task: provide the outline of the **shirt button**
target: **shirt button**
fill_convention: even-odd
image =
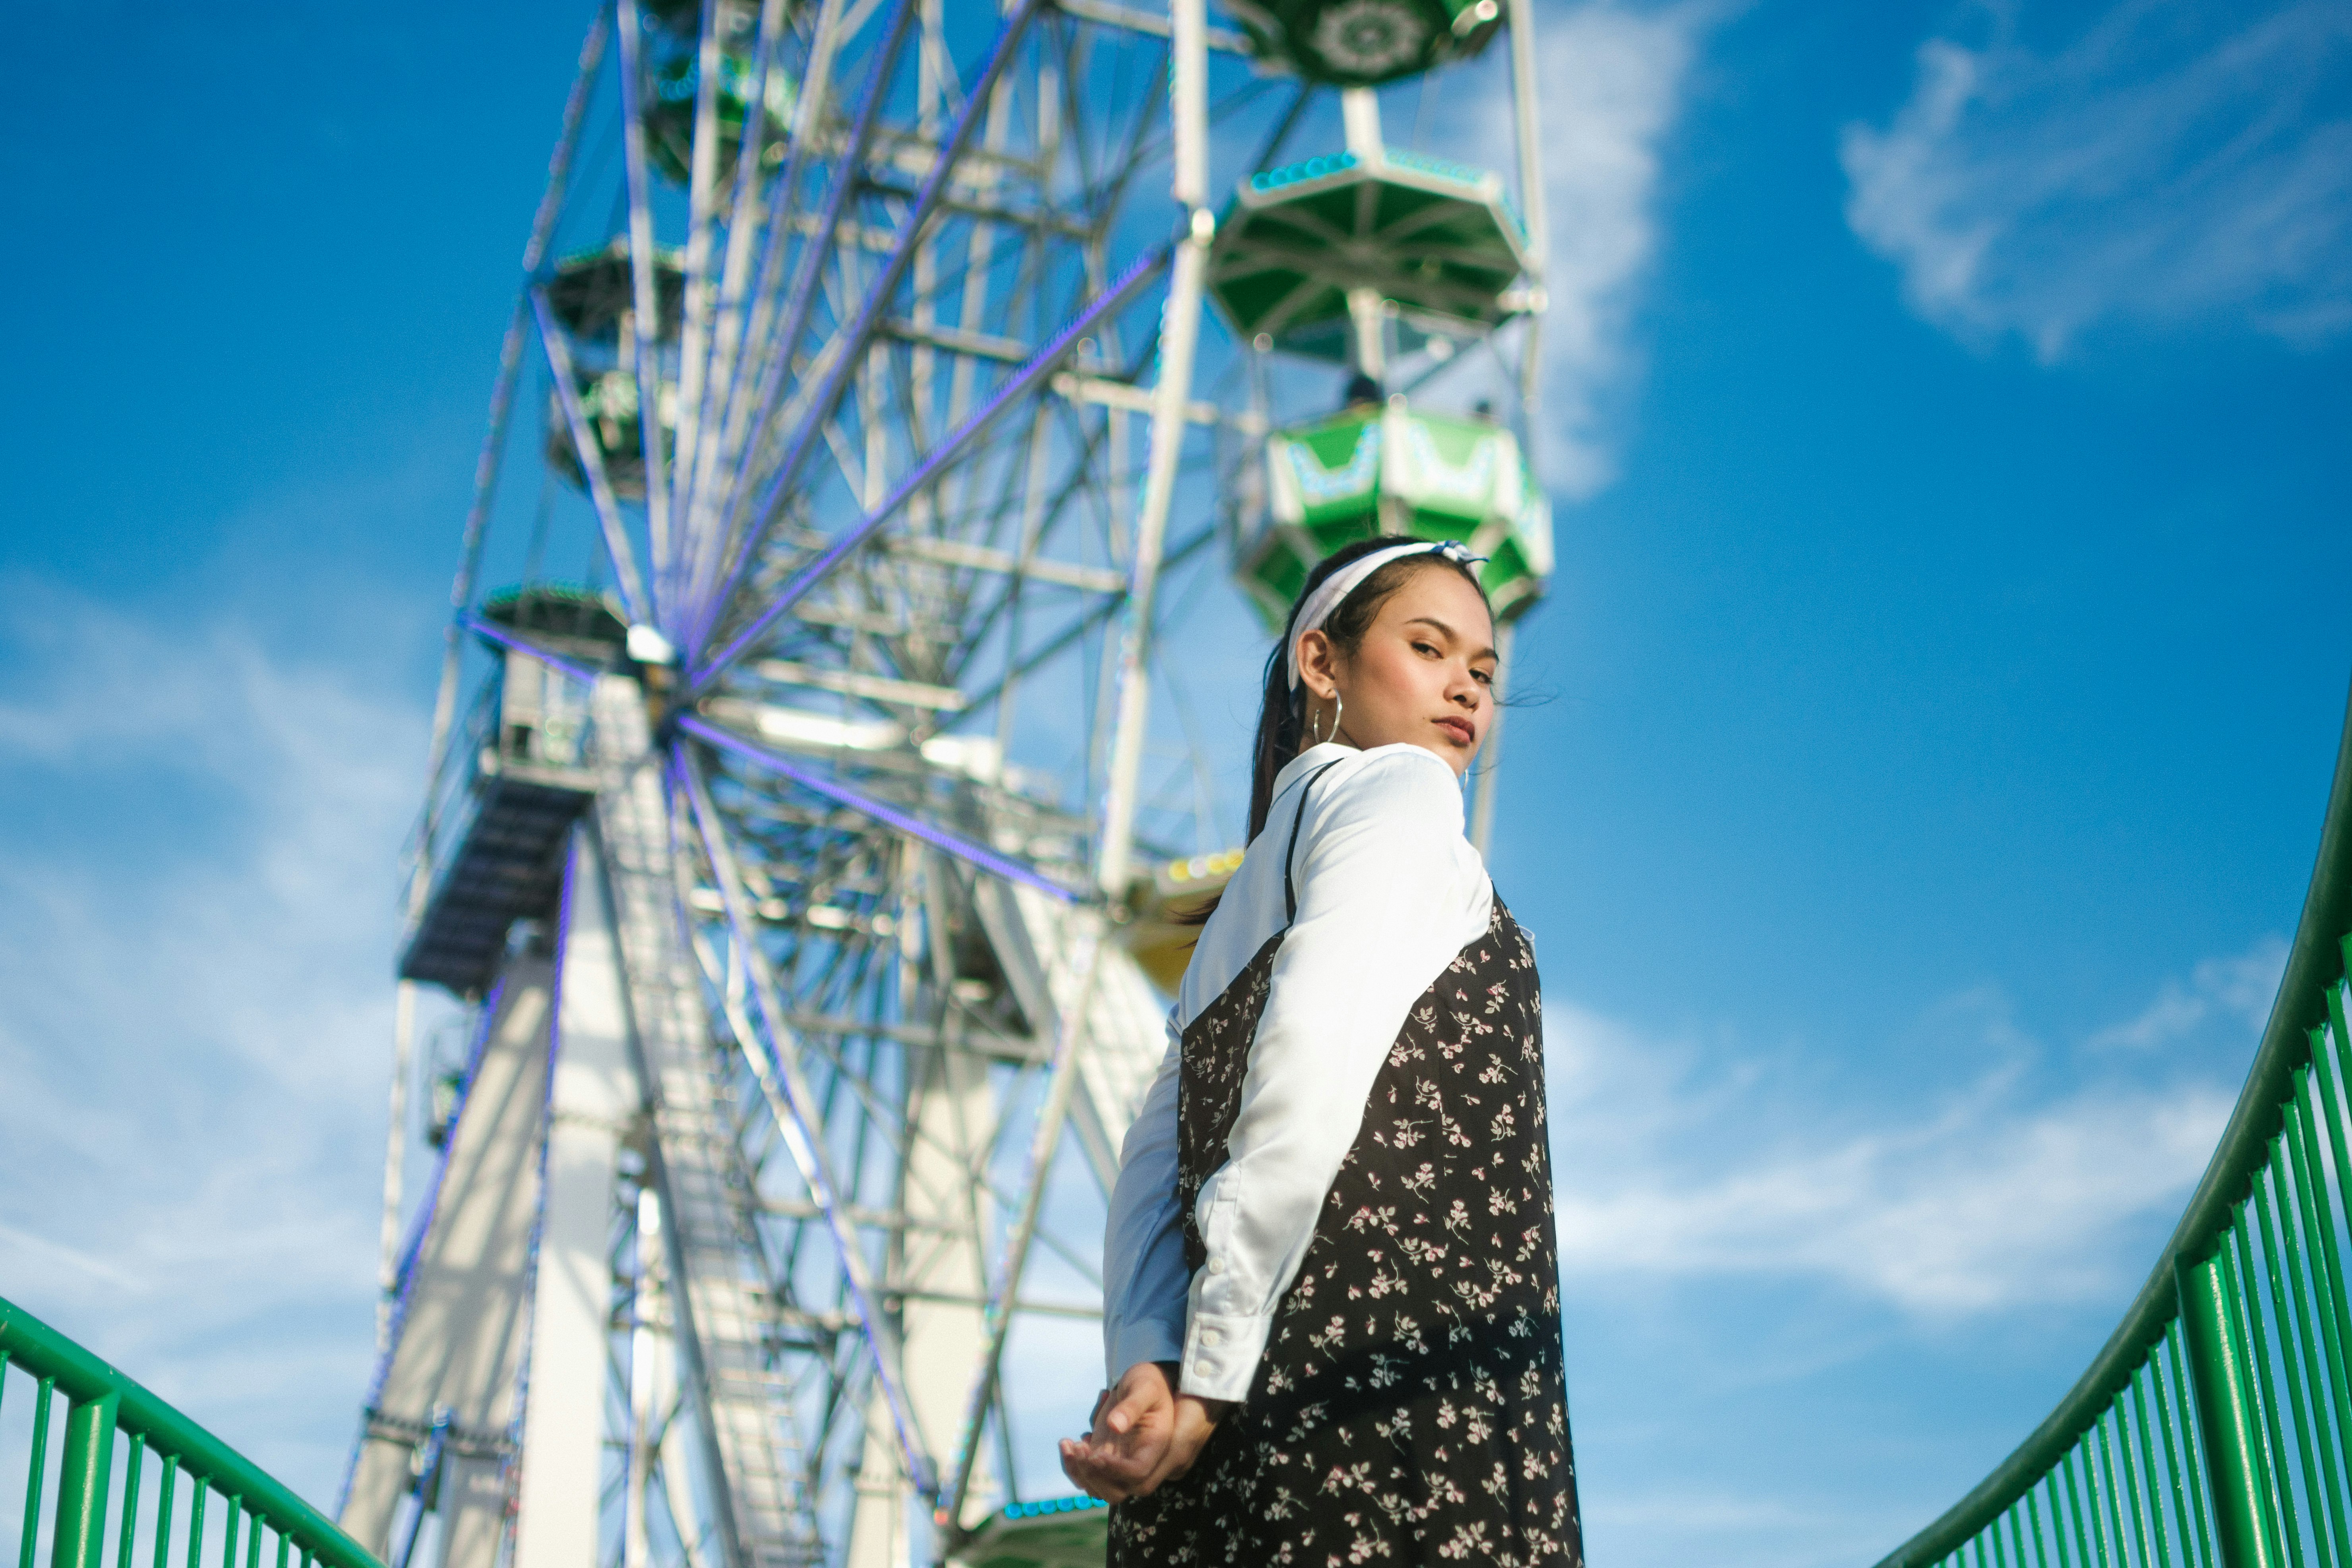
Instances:
[[[1213,1258],[1208,1264],[1209,1271],[1213,1274],[1222,1274],[1225,1271],[1226,1266],[1224,1260],[1221,1258]]]
[[[1208,1359],[1196,1357],[1193,1365],[1193,1372],[1203,1376],[1212,1376],[1218,1371],[1217,1364]]]
[[[1204,1329],[1200,1336],[1202,1344],[1215,1347],[1222,1342],[1222,1336],[1220,1331],[1214,1329]]]

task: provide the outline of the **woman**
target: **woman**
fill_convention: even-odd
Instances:
[[[1531,951],[1464,837],[1460,783],[1493,720],[1494,636],[1486,603],[1461,547],[1383,537],[1339,551],[1312,573],[1268,666],[1256,746],[1248,851],[1202,930],[1171,1018],[1171,1046],[1125,1144],[1107,1236],[1105,1337],[1110,1379],[1090,1434],[1060,1445],[1066,1474],[1112,1502],[1111,1565],[1467,1563],[1580,1568],[1581,1552],[1564,1387],[1538,985]]]

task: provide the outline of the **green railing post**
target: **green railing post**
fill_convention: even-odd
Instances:
[[[2340,1229],[2352,1214],[2352,713],[2347,716],[2309,891],[2263,1037],[2220,1142],[2155,1266],[2117,1326],[2056,1407],[1989,1476],[1880,1563],[1877,1568],[1948,1568],[2006,1516],[2024,1568],[2029,1531],[2034,1568],[2352,1568],[2352,1292]]]
[[[26,1499],[22,1513],[22,1531],[19,1553],[19,1568],[35,1568],[42,1489],[47,1462],[48,1426],[55,1389],[55,1375],[45,1375],[37,1384],[34,1420],[28,1451],[29,1460]]]
[[[380,1562],[301,1498],[114,1367],[5,1300],[0,1300],[0,1382],[12,1365],[37,1378],[18,1568],[104,1568],[101,1543],[111,1505],[113,1442],[118,1432],[130,1443],[121,1502],[121,1542],[113,1568],[131,1568],[131,1548],[136,1542],[142,1460],[150,1455],[161,1461],[149,1568],[258,1568],[265,1528],[299,1547],[306,1568],[384,1568]],[[51,1551],[47,1565],[38,1563],[37,1534],[47,1496],[45,1486],[49,1413],[54,1395],[68,1402]],[[218,1554],[206,1552],[207,1497],[216,1490],[226,1511]],[[181,1489],[188,1492],[184,1527],[175,1524]],[[184,1551],[174,1560],[175,1531],[185,1536]]]
[[[52,1542],[51,1568],[101,1568],[120,1394],[111,1391],[100,1397],[83,1399],[72,1405],[67,1423]]]
[[[2192,1396],[2200,1436],[2222,1568],[2281,1568],[2270,1548],[2277,1522],[2270,1518],[2272,1491],[2255,1403],[2253,1378],[2236,1302],[2215,1254],[2195,1263],[2182,1262],[2178,1271],[2180,1313]]]

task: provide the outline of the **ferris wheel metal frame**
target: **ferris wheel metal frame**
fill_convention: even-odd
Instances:
[[[408,898],[385,1181],[381,1354],[341,1512],[396,1568],[425,1553],[457,1568],[941,1563],[979,1548],[1057,1562],[1054,1523],[1020,1496],[1008,1348],[1091,1341],[1092,1260],[1047,1222],[1087,1178],[1107,1191],[1125,1122],[1159,1061],[1160,1007],[1135,949],[1186,825],[1207,850],[1198,743],[1151,699],[1169,654],[1171,572],[1205,575],[1264,507],[1260,447],[1302,384],[1257,343],[1231,342],[1204,397],[1200,356],[1219,163],[1262,173],[1331,94],[1265,68],[1260,43],[1181,0],[1160,14],[1107,0],[1012,0],[986,15],[929,0],[607,0],[589,29],[526,250],[461,547]],[[1537,387],[1543,215],[1530,0],[1508,0],[1508,79],[1529,279],[1505,323],[1465,342],[1490,358],[1524,443]],[[481,586],[530,384],[546,386],[545,469],[585,493],[584,511],[543,477],[520,593],[485,599]],[[423,1202],[409,1205],[410,1106],[421,1013],[436,983],[462,1001]],[[535,586],[556,508],[611,589],[565,599]],[[655,97],[691,92],[691,153],[654,142]],[[1350,148],[1379,143],[1378,104],[1359,88],[1340,115]],[[600,188],[583,149],[600,122],[620,166]],[[1380,323],[1359,310],[1352,356],[1378,363]],[[1481,845],[1494,809],[1490,765],[1474,812]]]

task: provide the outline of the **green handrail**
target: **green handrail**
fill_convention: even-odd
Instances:
[[[1878,1568],[2146,1568],[2176,1563],[2229,1568],[2352,1568],[2352,1316],[2342,1259],[2352,1245],[2347,1208],[2352,1047],[2345,976],[2352,963],[2352,713],[2347,713],[2312,881],[2273,1007],[2245,1085],[2207,1170],[2149,1277],[2105,1346],[2053,1413],[1987,1478],[1940,1517],[1883,1560]]]
[[[113,1568],[133,1568],[144,1455],[162,1459],[147,1568],[170,1568],[173,1493],[184,1476],[192,1488],[184,1568],[201,1568],[205,1559],[204,1513],[207,1495],[215,1494],[226,1504],[217,1568],[236,1568],[241,1523],[247,1568],[261,1568],[264,1529],[276,1535],[275,1568],[286,1568],[296,1552],[303,1568],[383,1568],[377,1559],[299,1497],[157,1395],[24,1310],[0,1299],[0,1397],[5,1397],[12,1365],[33,1381],[35,1404],[18,1568],[35,1568],[41,1500],[48,1471],[47,1436],[54,1396],[63,1394],[68,1403],[62,1456],[58,1469],[50,1568],[105,1568],[107,1527],[115,1475],[114,1440],[118,1431],[129,1437]]]

